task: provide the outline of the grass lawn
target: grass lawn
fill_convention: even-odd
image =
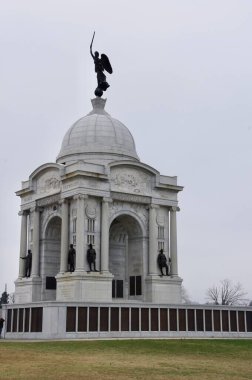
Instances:
[[[13,342],[0,340],[0,380],[13,379],[55,379],[68,379],[72,380],[79,379],[190,379],[208,379],[221,380],[252,379],[252,340],[128,340],[86,341],[42,342]]]

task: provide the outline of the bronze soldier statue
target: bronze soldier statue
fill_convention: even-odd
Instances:
[[[29,277],[31,276],[32,260],[32,253],[30,249],[29,248],[28,253],[26,257],[21,257],[21,259],[25,260],[25,277]]]
[[[68,254],[68,260],[69,268],[70,272],[74,272],[75,270],[75,258],[76,252],[74,248],[73,249],[73,244],[70,244],[70,248]]]
[[[167,277],[169,275],[169,271],[167,263],[167,259],[163,252],[163,249],[160,249],[158,256],[158,262],[159,268],[161,272],[161,276],[165,275],[163,273],[163,267],[167,268],[166,269],[166,273]]]
[[[89,249],[87,251],[87,260],[89,265],[90,271],[91,273],[92,269],[92,263],[93,265],[94,271],[97,272],[96,267],[96,253],[95,248],[94,250],[92,244],[89,244]]]
[[[110,75],[113,72],[109,59],[105,54],[101,54],[101,57],[99,57],[99,52],[97,51],[96,50],[94,54],[92,51],[92,47],[95,34],[95,31],[90,45],[90,53],[94,61],[95,67],[95,71],[97,74],[97,83],[98,85],[94,93],[97,97],[101,97],[103,95],[103,91],[106,91],[109,86],[109,85],[106,80],[106,75],[105,77],[104,70],[106,70]]]

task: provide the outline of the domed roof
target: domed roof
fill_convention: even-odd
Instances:
[[[75,122],[71,128],[67,132],[63,139],[63,140],[60,152],[57,158],[58,163],[64,163],[78,159],[107,159],[111,161],[121,159],[130,159],[139,160],[136,150],[134,140],[128,128],[119,121],[113,118],[104,110],[106,99],[98,98],[92,99],[93,110],[89,114]]]

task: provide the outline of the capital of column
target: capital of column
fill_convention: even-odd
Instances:
[[[43,207],[37,206],[33,206],[35,207],[30,208],[30,212],[33,212],[31,213],[36,212],[42,212],[43,211]]]
[[[180,210],[181,209],[177,206],[172,206],[168,209],[171,211],[175,212],[179,212]]]
[[[159,205],[152,203],[149,205],[150,210],[151,209],[158,209],[161,207]]]
[[[78,194],[73,196],[73,200],[84,200],[88,198],[88,195],[84,194]]]
[[[18,213],[19,216],[25,216],[29,215],[30,210],[26,209],[28,210],[20,210]]]
[[[60,199],[58,202],[59,205],[62,205],[68,202],[70,200],[67,198],[62,198],[64,199]]]
[[[112,203],[113,199],[112,201],[112,198],[108,197],[103,197],[102,200],[102,202]]]

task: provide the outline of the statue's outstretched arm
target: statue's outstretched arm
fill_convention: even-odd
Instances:
[[[92,51],[92,47],[95,34],[95,31],[94,31],[92,39],[90,46],[90,53],[94,60],[94,55]]]

